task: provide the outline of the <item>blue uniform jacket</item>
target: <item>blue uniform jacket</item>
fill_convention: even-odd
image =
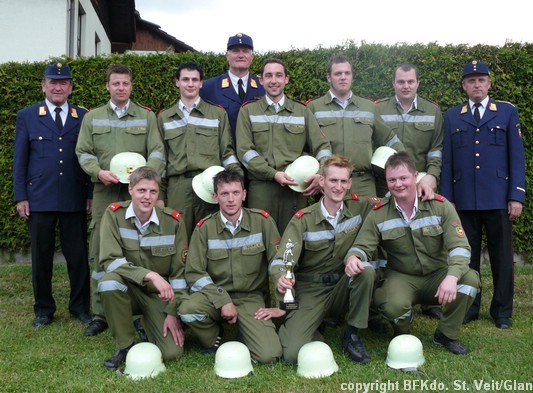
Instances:
[[[524,151],[518,111],[511,103],[490,100],[478,127],[467,103],[449,109],[444,116],[444,139],[440,193],[455,204],[456,210],[480,210],[507,209],[508,201],[512,200],[524,203],[525,197],[525,168]]]
[[[257,77],[250,74],[249,77],[244,101],[241,101],[238,95],[232,85],[228,73],[213,77],[204,82],[200,94],[201,98],[209,102],[222,106],[226,111],[229,119],[234,146],[236,145],[235,136],[237,119],[240,108],[243,103],[255,99],[253,98],[263,96],[265,92]]]
[[[70,104],[69,110],[63,130],[59,131],[44,101],[42,103],[24,108],[17,113],[13,168],[14,178],[14,202],[29,200],[30,211],[43,212],[76,212],[85,211],[87,199],[92,198],[92,184],[89,178],[80,167],[75,152],[75,148],[82,120],[87,110]]]

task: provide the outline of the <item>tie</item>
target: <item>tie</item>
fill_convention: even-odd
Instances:
[[[243,83],[242,79],[239,79],[238,82],[238,94],[240,98],[241,101],[243,101],[245,96],[245,92],[243,88]]]
[[[61,131],[63,128],[63,123],[60,114],[62,110],[61,107],[56,107],[55,110],[56,113],[55,118],[55,123],[59,131]]]
[[[481,106],[481,103],[475,103],[474,106],[475,107],[474,112],[474,117],[477,123],[479,123],[481,118],[480,115],[479,107]]]

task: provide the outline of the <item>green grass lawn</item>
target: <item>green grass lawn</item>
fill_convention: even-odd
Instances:
[[[488,314],[488,304],[492,288],[489,268],[483,268],[484,298],[481,319],[462,328],[460,340],[472,350],[468,356],[456,356],[431,343],[431,339],[437,323],[417,312],[412,331],[423,342],[426,364],[419,368],[421,375],[407,374],[390,369],[384,364],[390,337],[363,330],[362,336],[373,360],[364,366],[352,362],[339,348],[344,327],[326,330],[325,337],[333,351],[340,370],[331,377],[316,380],[304,379],[296,375],[296,367],[282,363],[255,366],[253,375],[238,379],[228,380],[217,377],[213,371],[214,355],[200,355],[195,337],[187,336],[185,354],[180,360],[166,363],[167,371],[156,378],[136,382],[105,369],[102,364],[114,351],[114,343],[109,330],[95,338],[83,336],[84,326],[79,321],[69,318],[67,307],[69,286],[65,264],[56,264],[54,274],[54,293],[58,307],[53,325],[37,329],[30,326],[33,319],[33,297],[31,285],[31,267],[19,264],[0,264],[0,392],[224,392],[351,392],[456,391],[484,392],[517,391],[526,383],[533,384],[533,265],[516,267],[516,289],[513,328],[505,331],[495,328]],[[234,338],[232,330],[227,328],[226,340]]]

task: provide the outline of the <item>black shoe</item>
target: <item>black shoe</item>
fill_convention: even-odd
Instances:
[[[350,358],[354,361],[363,364],[367,364],[370,360],[370,356],[366,350],[362,341],[360,337],[356,333],[348,334],[346,331],[343,337],[342,350],[348,352]]]
[[[223,334],[224,336],[224,331],[222,325],[221,325],[219,329],[219,332],[215,340],[215,342],[212,346],[207,348],[205,347],[201,348],[200,351],[203,354],[211,354],[216,353],[222,342]]]
[[[433,343],[439,345],[443,346],[449,351],[457,355],[465,355],[469,352],[467,347],[462,344],[457,340],[450,339],[438,330],[436,330],[433,339]]]
[[[139,317],[138,319],[134,320],[134,326],[139,336],[141,342],[147,342],[149,341],[145,330],[144,329],[142,325],[141,320]]]
[[[512,323],[510,319],[506,318],[499,318],[495,320],[495,326],[500,329],[508,329],[512,327]]]
[[[467,324],[471,322],[479,319],[479,314],[477,313],[472,313],[474,314],[467,313],[464,318],[463,320],[463,324]]]
[[[107,329],[108,328],[108,324],[103,320],[99,319],[93,319],[85,330],[85,333],[84,331],[85,336],[95,336],[101,333]]]
[[[335,328],[341,325],[343,321],[338,318],[334,318],[336,319],[326,319],[322,321],[318,329],[318,332],[322,335],[324,335],[326,328]]]
[[[437,306],[432,306],[430,307],[426,307],[422,308],[422,314],[423,314],[431,318],[439,320],[442,318],[443,314],[441,307]]]
[[[120,367],[121,365],[125,363],[126,358],[127,354],[133,345],[133,344],[125,349],[121,349],[117,350],[113,356],[105,361],[104,363],[104,367],[110,369],[116,369]]]
[[[50,316],[45,315],[41,316],[36,316],[32,324],[33,327],[39,327],[46,326],[52,323],[53,317],[54,316]]]
[[[379,334],[385,334],[389,331],[388,326],[382,319],[377,318],[373,318],[368,321],[368,328],[372,331]]]
[[[90,314],[88,313],[83,312],[78,314],[71,313],[71,317],[75,318],[86,324],[90,324],[92,322],[92,318]]]

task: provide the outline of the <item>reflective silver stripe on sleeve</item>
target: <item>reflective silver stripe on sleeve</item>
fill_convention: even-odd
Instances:
[[[185,289],[188,287],[185,279],[170,279],[169,282],[173,289]]]
[[[248,150],[243,156],[243,160],[242,162],[245,167],[248,168],[249,162],[254,158],[261,155],[255,150]]]
[[[394,229],[397,228],[407,227],[407,225],[401,218],[397,218],[395,219],[387,220],[381,223],[377,224],[378,230],[382,233],[388,230]]]
[[[305,118],[301,116],[294,116],[264,115],[250,115],[250,121],[253,123],[261,123],[282,124],[286,124],[305,125]]]
[[[395,319],[392,321],[395,323],[400,322],[398,321],[402,320],[406,319],[411,318],[412,314],[412,310],[410,310],[406,312],[406,313]]]
[[[319,151],[315,157],[316,159],[320,161],[323,158],[328,157],[332,155],[332,151],[328,149],[323,149]]]
[[[468,258],[472,257],[471,256],[470,250],[469,252],[468,249],[462,247],[458,247],[453,249],[448,253],[449,258],[451,258],[455,256],[460,256]]]
[[[369,262],[374,269],[383,268],[385,268],[387,265],[387,260],[372,260],[374,261],[369,261]]]
[[[81,165],[82,165],[88,161],[93,160],[98,162],[98,160],[96,156],[94,155],[83,153],[85,154],[80,155],[79,161]]]
[[[354,228],[361,224],[362,223],[362,219],[360,215],[359,215],[352,217],[345,221],[338,224],[335,229],[335,233],[339,233],[348,229]]]
[[[375,269],[374,265],[370,262],[363,262],[363,265],[366,269],[366,267],[373,268]]]
[[[125,285],[115,280],[111,280],[107,281],[99,282],[97,288],[97,293],[112,291],[116,291],[127,292],[129,288]]]
[[[438,151],[431,151],[427,153],[427,159],[434,158],[442,158],[442,152],[437,150]]]
[[[147,127],[148,122],[147,119],[123,120],[98,119],[97,119],[92,119],[91,125],[98,126],[118,128],[143,127]]]
[[[181,314],[180,312],[179,316],[181,320],[182,321],[187,324],[192,323],[198,321],[203,321],[207,319],[207,314]]]
[[[166,131],[184,127],[188,124],[187,123],[186,119],[179,119],[181,120],[176,120],[168,122],[163,123],[163,127],[166,134]]]
[[[92,273],[91,277],[93,280],[97,280],[97,281],[101,279],[106,273],[105,271],[98,271],[93,270]]]
[[[165,246],[174,245],[175,243],[175,239],[176,239],[175,235],[166,235],[162,236],[153,236],[145,237],[141,238],[140,245],[142,247]]]
[[[422,122],[425,123],[435,123],[435,115],[412,115],[408,114],[402,115],[395,114],[393,115],[381,115],[382,119],[386,122],[397,122],[418,123]]]
[[[336,111],[330,110],[328,111],[318,111],[314,113],[315,119],[332,118],[363,118],[373,120],[375,119],[374,113],[366,111],[350,111],[342,110]]]
[[[218,119],[213,119],[201,118],[193,116],[189,116],[188,123],[193,125],[214,128],[218,128],[219,124],[220,123]]]
[[[304,232],[303,235],[303,240],[307,242],[314,242],[324,240],[330,240],[334,239],[334,230],[322,230],[324,231]]]
[[[112,272],[121,266],[128,263],[126,259],[124,258],[119,258],[117,259],[116,259],[110,264],[106,270],[106,273],[108,273]]]
[[[206,286],[210,284],[214,284],[210,276],[205,276],[196,281],[191,288],[191,291],[195,292],[200,291]]]
[[[127,228],[119,228],[119,232],[122,239],[132,240],[139,241],[140,237],[140,236],[137,230],[135,230]]]
[[[166,159],[163,153],[155,151],[148,156],[148,160],[153,159],[158,159],[162,161],[162,162],[166,162]]]
[[[278,266],[281,268],[278,270],[284,271],[285,267],[285,264],[282,259],[274,259],[271,263],[269,268],[270,272],[273,272],[276,267]]]
[[[457,286],[457,292],[460,293],[464,294],[471,297],[475,298],[478,292],[478,290],[474,287],[468,285],[462,284],[461,284]]]
[[[368,260],[366,253],[361,249],[357,247],[353,247],[348,250],[348,253],[355,252],[357,252],[361,254],[362,255],[362,259],[360,258],[362,262],[367,262]]]
[[[236,156],[234,155],[230,155],[229,157],[225,159],[222,163],[225,168],[231,164],[238,164],[239,162]]]
[[[218,239],[208,239],[208,250],[221,249],[229,250],[232,249],[241,248],[247,245],[259,243],[262,243],[262,233],[256,233],[240,238],[233,238],[224,240]]]
[[[427,216],[429,217],[425,217],[418,219],[413,220],[411,224],[411,229],[413,230],[417,230],[422,228],[441,224],[442,218],[439,216]]]
[[[386,144],[386,146],[391,147],[397,143],[401,143],[400,142],[399,138],[395,135],[394,137],[389,140]]]

